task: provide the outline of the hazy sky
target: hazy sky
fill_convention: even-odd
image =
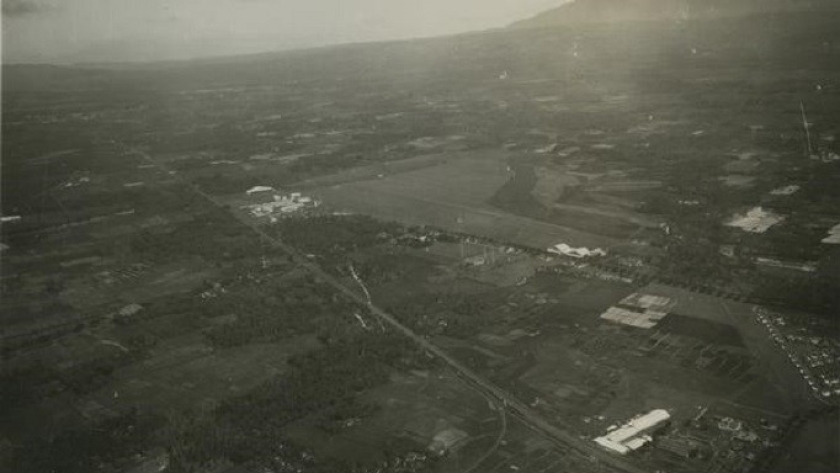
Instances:
[[[147,60],[256,52],[350,42],[433,36],[502,26],[563,3],[565,0],[1,0],[3,5],[3,62],[65,62],[131,60]]]

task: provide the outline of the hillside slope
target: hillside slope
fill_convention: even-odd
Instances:
[[[511,28],[534,28],[570,24],[612,23],[641,21],[688,20],[740,17],[757,14],[778,13],[782,14],[798,12],[819,11],[840,11],[840,2],[832,0],[576,0],[527,19],[511,24]]]

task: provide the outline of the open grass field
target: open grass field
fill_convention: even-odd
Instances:
[[[739,390],[730,393],[730,397],[737,402],[751,403],[764,409],[779,412],[787,412],[796,406],[815,402],[805,387],[805,382],[781,349],[774,344],[764,328],[756,320],[752,305],[732,301],[658,284],[653,284],[639,290],[644,293],[669,297],[676,303],[669,313],[653,330],[661,332],[652,343],[661,351],[660,345],[674,345],[669,349],[665,348],[665,359],[676,359],[678,355],[712,348],[712,359],[700,362],[714,378],[729,379],[743,385]],[[680,340],[694,340],[687,348]]]
[[[571,244],[608,247],[618,241],[612,238],[585,233],[572,228],[520,216],[496,208],[488,203],[491,198],[510,178],[505,154],[500,152],[488,152],[460,158],[437,166],[391,175],[384,175],[379,179],[347,183],[321,188],[314,192],[329,206],[337,210],[369,214],[379,218],[414,225],[428,225],[456,232],[473,234],[525,246],[543,249],[560,242]]]
[[[840,470],[840,430],[837,429],[836,416],[831,416],[827,418],[817,420],[807,424],[797,436],[790,449],[790,453],[784,454],[771,470],[772,473],[784,473],[796,471],[806,471],[810,473],[832,473]]]

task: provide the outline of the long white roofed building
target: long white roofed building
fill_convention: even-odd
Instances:
[[[652,440],[651,433],[663,425],[670,419],[670,415],[666,410],[660,409],[656,409],[644,415],[637,417],[620,427],[610,431],[606,435],[594,439],[595,442],[608,449],[623,455],[636,450],[640,448]]]

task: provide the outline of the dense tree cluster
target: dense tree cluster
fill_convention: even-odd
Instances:
[[[84,395],[99,389],[109,381],[114,371],[136,361],[144,355],[139,351],[122,352],[114,348],[105,348],[103,355],[79,362],[67,368],[63,369],[41,363],[34,363],[30,365],[17,367],[0,373],[0,416],[26,405],[32,405],[51,395],[69,390],[76,395]]]
[[[130,411],[119,416],[105,420],[91,427],[66,430],[47,438],[32,438],[19,445],[14,453],[11,464],[11,471],[33,473],[78,473],[111,472],[116,470],[115,463],[124,458],[141,453],[150,446],[154,439],[154,432],[162,426],[162,419],[158,417],[143,415],[135,411]]]
[[[251,231],[234,220],[221,209],[214,209],[197,215],[191,220],[177,225],[173,231],[165,233],[142,230],[132,234],[128,242],[129,248],[134,256],[153,261],[168,261],[175,255],[179,257],[190,256],[199,256],[211,261],[235,261],[245,258],[254,258],[260,256],[263,250]]]
[[[288,439],[283,430],[289,423],[311,416],[321,420],[315,424],[333,434],[350,427],[345,421],[364,418],[377,412],[378,406],[360,401],[358,396],[361,392],[387,382],[392,370],[429,369],[435,362],[423,352],[406,343],[404,338],[395,334],[368,333],[335,341],[319,350],[290,359],[288,370],[245,394],[229,399],[211,411],[170,413],[168,421],[133,410],[95,424],[64,431],[48,438],[27,438],[17,447],[11,463],[13,471],[79,473],[116,471],[125,459],[162,445],[169,451],[171,472],[196,472],[220,465],[230,464],[275,471],[372,472],[379,468],[384,472],[426,472],[425,454],[409,454],[419,449],[415,444],[386,446],[381,457],[371,458],[369,463],[352,464],[331,458],[317,458]],[[16,402],[14,398],[34,394],[20,390],[39,384],[32,377],[49,370],[33,370],[27,374],[4,375],[3,404],[9,408]]]
[[[295,446],[283,433],[283,428],[291,422],[319,412],[336,419],[368,415],[376,410],[365,404],[360,404],[357,397],[359,393],[388,381],[390,372],[395,369],[429,368],[431,361],[425,354],[406,343],[403,338],[392,334],[366,334],[356,338],[341,340],[320,350],[293,358],[289,363],[288,371],[245,394],[228,400],[203,418],[193,419],[173,430],[169,442],[173,460],[173,471],[198,471],[202,466],[221,459],[257,467],[275,468],[284,464],[293,465],[305,471],[352,471],[352,466],[329,459],[317,459]]]
[[[341,258],[353,251],[373,246],[405,231],[400,226],[394,223],[385,222],[361,215],[340,216],[332,215],[324,215],[305,219],[290,219],[285,221],[279,226],[278,234],[282,239],[303,252],[315,254],[327,258]]]
[[[424,293],[402,301],[388,308],[389,312],[393,313],[404,323],[425,334],[442,334],[458,338],[468,338],[476,334],[482,327],[488,325],[487,313],[493,306],[492,297],[482,294],[448,293],[444,294],[434,293]]]
[[[306,277],[287,283],[267,282],[257,285],[251,284],[240,287],[232,286],[223,294],[205,303],[208,315],[234,315],[236,320],[209,328],[204,332],[208,339],[214,346],[222,348],[242,345],[254,341],[274,341],[300,334],[327,330],[329,326],[343,323],[342,315],[351,310],[351,303],[325,285],[315,282],[312,278]]]
[[[811,279],[804,281],[792,281],[781,278],[766,278],[758,287],[753,294],[753,298],[761,302],[798,311],[802,311],[830,318],[836,317],[838,307],[840,307],[840,292],[836,281]]]
[[[134,362],[139,358],[139,354],[132,352],[125,353],[114,349],[114,353],[110,356],[103,356],[75,365],[71,368],[57,373],[58,378],[69,388],[75,393],[81,395],[91,392],[103,386],[110,381],[111,375],[116,369]]]
[[[4,415],[23,405],[36,402],[41,399],[43,387],[56,378],[53,369],[41,363],[36,363],[28,367],[23,368],[7,369],[0,371],[0,407],[0,415]]]

